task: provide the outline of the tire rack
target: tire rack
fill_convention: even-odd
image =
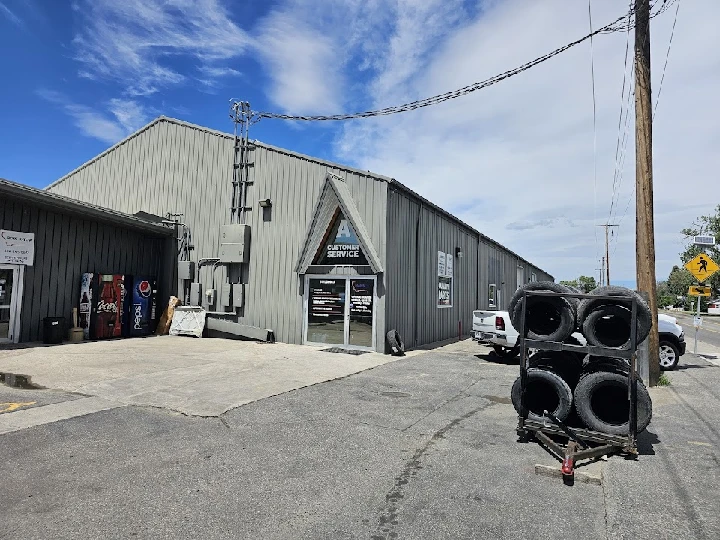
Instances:
[[[565,480],[573,478],[575,462],[582,459],[588,459],[616,452],[622,452],[632,457],[637,457],[637,297],[599,296],[586,294],[546,292],[544,291],[523,291],[522,299],[523,305],[520,324],[520,354],[521,413],[518,419],[517,435],[525,442],[532,435],[562,461],[562,473]],[[529,359],[527,353],[528,348],[550,351],[564,351],[625,359],[630,363],[629,380],[629,399],[630,405],[629,432],[627,436],[609,434],[592,430],[569,427],[551,414],[545,415],[546,423],[529,419],[525,399]],[[600,300],[609,300],[614,303],[623,302],[631,305],[631,334],[629,347],[624,349],[593,346],[582,346],[556,342],[526,339],[526,315],[529,296],[538,296]],[[568,445],[562,445],[551,439],[548,435],[559,436],[568,439]],[[586,442],[598,443],[602,446],[590,447]]]

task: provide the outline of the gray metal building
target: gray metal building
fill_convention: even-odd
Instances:
[[[221,227],[231,223],[234,210],[233,167],[237,142],[235,136],[162,116],[47,187],[50,192],[129,214],[143,211],[156,215],[179,214],[191,237],[190,259],[196,264],[196,272],[180,262],[180,275],[192,279],[178,282],[179,294],[192,304],[203,304],[209,311],[208,330],[248,336],[261,336],[269,328],[278,340],[291,343],[327,343],[340,346],[386,350],[385,332],[396,328],[409,348],[467,333],[471,327],[472,309],[490,307],[503,308],[520,283],[554,278],[393,179],[252,141],[248,146],[246,165],[241,166],[245,175],[244,226]],[[240,257],[227,264],[224,258],[237,251]]]
[[[64,317],[70,323],[73,308],[78,306],[82,272],[116,273],[157,276],[161,298],[167,299],[175,282],[176,242],[173,229],[139,218],[5,180],[0,179],[0,260],[0,342],[25,342],[43,339],[42,322],[45,317]],[[15,236],[26,239],[25,256],[12,256],[9,239]]]

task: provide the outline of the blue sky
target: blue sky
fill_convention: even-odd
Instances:
[[[573,0],[332,0],[0,0],[0,121],[0,176],[42,188],[161,114],[229,132],[228,104],[231,97],[250,101],[253,109],[293,113],[337,113],[393,105],[457,88],[510,69],[587,33],[589,26],[587,3]],[[470,96],[419,111],[379,119],[327,125],[312,125],[264,120],[252,128],[251,137],[286,148],[392,176],[563,280],[597,272],[604,242],[598,224],[610,221],[622,223],[611,243],[614,279],[631,280],[634,275],[634,162],[632,118],[618,127],[623,79],[630,75],[624,51],[633,34],[619,33],[595,38],[521,75]],[[719,203],[720,125],[715,105],[720,86],[720,4],[715,0],[679,0],[681,6],[654,127],[657,276],[664,277],[677,262],[683,241],[678,231]],[[656,100],[676,6],[652,23],[653,88]],[[608,23],[627,11],[627,0],[591,0],[594,26]],[[597,120],[593,128],[591,60],[595,71]],[[690,186],[703,197],[683,195]],[[617,156],[618,138],[626,141]]]

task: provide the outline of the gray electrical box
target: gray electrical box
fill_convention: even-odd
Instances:
[[[193,280],[195,273],[195,263],[192,261],[178,261],[178,278],[184,280]]]
[[[200,283],[191,283],[190,288],[189,306],[202,306],[203,302],[203,285]]]
[[[219,295],[219,301],[218,303],[219,307],[230,307],[232,298],[231,299],[232,285],[228,283],[220,284]]]
[[[203,306],[206,310],[210,310],[215,305],[216,299],[216,289],[208,289],[203,292]]]
[[[242,308],[244,303],[244,285],[240,283],[235,283],[237,284],[232,284],[232,306],[235,308]]]
[[[219,258],[221,263],[247,263],[249,260],[250,236],[250,226],[239,224],[221,225],[220,236],[220,249]]]

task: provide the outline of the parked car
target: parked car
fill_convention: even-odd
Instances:
[[[708,303],[708,314],[720,315],[720,298],[718,298]]]
[[[507,311],[493,311],[475,310],[473,314],[473,340],[486,345],[492,346],[497,355],[504,358],[510,358],[519,355],[519,345],[518,341],[519,333],[513,326]],[[660,366],[662,370],[673,370],[677,365],[680,358],[686,351],[684,332],[681,326],[677,324],[677,319],[665,314],[659,314],[658,319]],[[582,344],[587,343],[581,333],[576,332],[572,336]]]

